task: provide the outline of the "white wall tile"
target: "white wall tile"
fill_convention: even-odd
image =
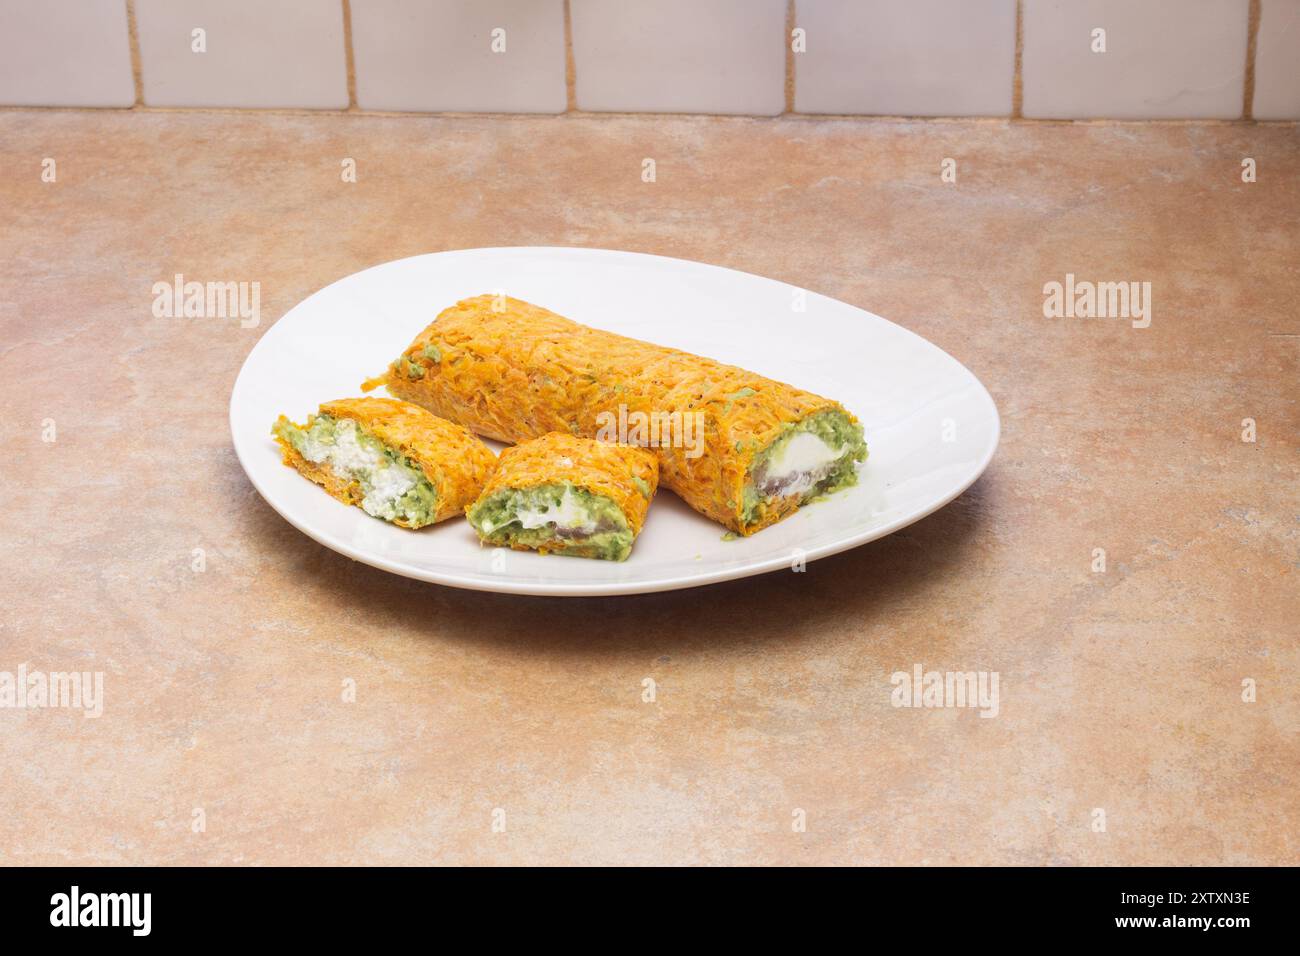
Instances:
[[[1255,86],[1252,115],[1257,119],[1300,119],[1300,0],[1262,0],[1260,24],[1257,37]]]
[[[348,104],[346,65],[341,1],[321,0],[136,0],[137,29],[140,43],[145,104],[155,106],[345,108]],[[194,28],[206,30],[206,53],[193,53],[191,39]]]
[[[585,0],[571,0],[577,108],[595,111],[693,112],[728,114],[776,115],[784,110],[786,0]]]
[[[501,112],[564,112],[567,104],[563,10],[563,0],[351,0],[352,30],[358,106],[369,109],[432,111]],[[504,30],[504,53],[492,52],[492,31],[497,28]]]
[[[1010,115],[1014,73],[1016,5],[1015,0],[797,0],[795,26],[806,31],[807,52],[795,54],[795,108],[797,112],[923,116]]]
[[[0,102],[7,105],[128,107],[135,100],[125,0],[0,0]]]
[[[1242,113],[1247,35],[1248,0],[1025,0],[1022,73],[1024,116],[1038,118],[1236,118]],[[1106,30],[1106,53],[1094,53],[1091,49],[1093,28]]]

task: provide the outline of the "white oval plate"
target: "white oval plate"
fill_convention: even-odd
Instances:
[[[234,447],[252,483],[275,510],[306,535],[350,558],[409,577],[458,587],[523,594],[580,596],[640,593],[697,586],[790,567],[798,556],[809,561],[877,539],[933,513],[968,488],[989,464],[998,443],[1001,423],[987,390],[963,365],[926,340],[869,312],[774,280],[695,262],[635,253],[575,248],[482,248],[423,255],[379,265],[335,282],[298,304],[265,333],[247,358],[232,392],[230,414]],[[342,504],[283,464],[269,428],[281,412],[301,422],[324,401],[358,395],[361,380],[380,372],[441,310],[463,298],[496,290],[529,301],[585,324],[719,359],[843,402],[863,423],[870,453],[857,485],[749,538],[724,540],[725,528],[699,515],[664,488],[657,494],[630,558],[621,563],[548,556],[481,547],[467,521],[452,519],[414,533]]]

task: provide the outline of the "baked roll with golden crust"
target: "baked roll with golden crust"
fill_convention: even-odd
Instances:
[[[413,530],[461,514],[466,505],[475,499],[497,463],[492,451],[465,427],[447,421],[416,405],[390,398],[355,398],[326,402],[301,426],[281,415],[271,431],[283,452],[283,462],[319,485],[339,501],[362,508],[368,514]]]
[[[810,500],[856,483],[857,466],[868,454],[857,419],[837,402],[715,360],[584,326],[537,306],[515,299],[485,295],[464,300],[442,312],[380,376],[363,384],[365,391],[384,384],[390,393],[492,438],[515,443],[556,431],[650,447],[658,457],[663,484],[703,514],[745,536],[785,518]]]
[[[557,431],[503,450],[497,467],[477,500],[466,509],[467,518],[484,543],[516,549],[620,561],[628,558],[658,485],[658,461],[646,448],[600,442]]]

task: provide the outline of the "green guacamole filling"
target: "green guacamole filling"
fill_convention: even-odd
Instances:
[[[433,523],[437,508],[437,491],[417,463],[384,443],[350,419],[337,419],[328,415],[311,416],[306,429],[289,422],[278,422],[274,431],[307,460],[325,467],[338,477],[360,483],[363,496],[359,504],[370,515],[390,521],[401,521],[414,529]]]
[[[868,453],[861,426],[851,422],[843,412],[833,409],[814,414],[798,422],[786,425],[778,437],[754,457],[748,472],[742,498],[742,520],[747,525],[759,522],[765,515],[769,502],[796,496],[801,506],[823,496],[854,485],[857,481],[857,463],[864,461]],[[781,462],[792,441],[804,434],[813,436],[839,454],[831,461],[820,464],[809,470],[787,474],[775,472],[775,464]]]
[[[501,489],[472,507],[466,517],[485,542],[499,546],[519,546],[573,556],[620,561],[629,557],[634,538],[623,513],[611,499],[565,482],[525,488]]]

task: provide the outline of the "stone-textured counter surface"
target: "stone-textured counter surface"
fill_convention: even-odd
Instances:
[[[0,432],[6,449],[0,522],[0,671],[103,671],[103,716],[66,709],[0,709],[0,863],[784,862],[1185,864],[1297,863],[1300,798],[1297,621],[1300,139],[1294,126],[1046,125],[630,117],[521,119],[11,111],[0,113]],[[329,552],[283,522],[250,487],[230,447],[226,403],[244,356],[277,317],[323,284],[384,260],[452,248],[536,244],[618,248],[702,260],[791,282],[874,311],[935,341],[988,385],[1003,415],[1003,445],[985,476],[956,502],[906,531],[794,572],[667,594],[600,600],[531,599],[452,590],[391,576]],[[1066,277],[1152,283],[1152,322],[1043,318],[1043,285]],[[999,673],[1000,713],[891,707],[891,673],[924,668]],[[154,317],[151,285],[174,277],[261,283],[261,322]],[[1258,182],[1242,182],[1242,158],[1256,160]],[[343,159],[356,160],[357,183],[341,181]],[[655,158],[657,181],[642,182],[642,159]],[[657,701],[642,702],[643,678],[657,681]],[[947,157],[957,160],[955,184],[940,181]]]

